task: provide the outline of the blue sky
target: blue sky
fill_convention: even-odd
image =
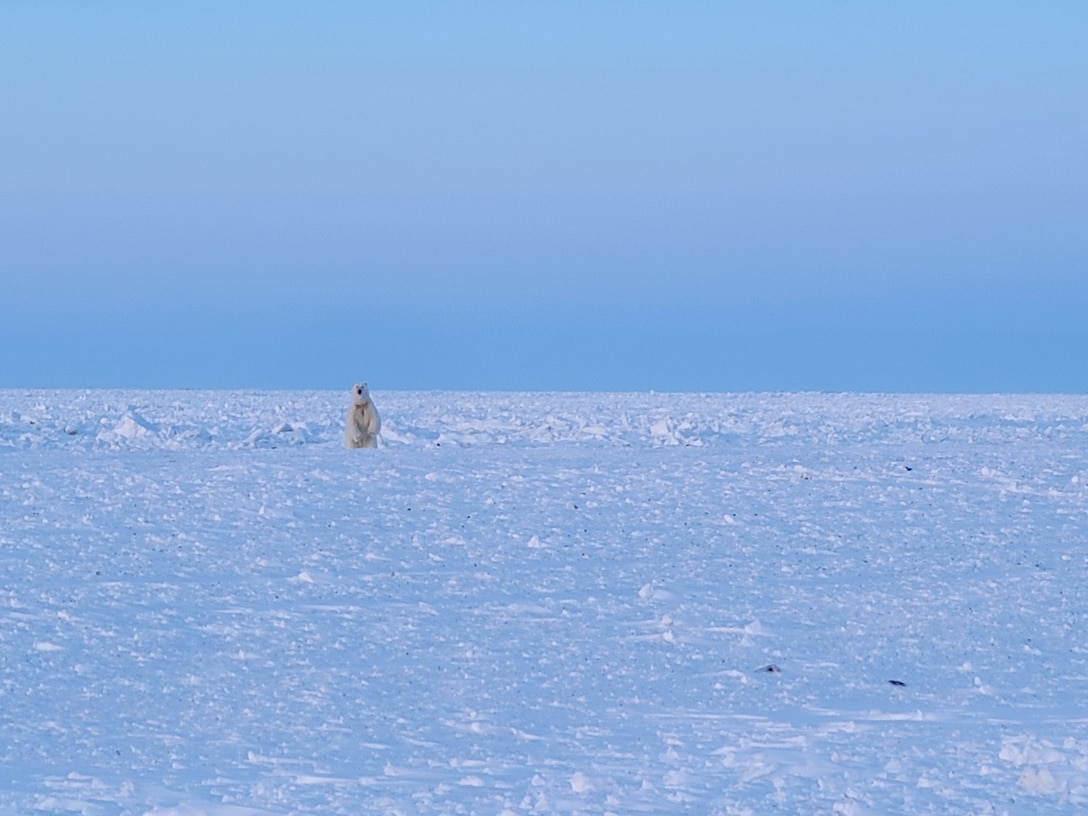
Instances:
[[[13,2],[0,12],[0,386],[341,388],[366,378],[373,388],[966,391],[1088,391],[1088,5],[1081,3],[686,3],[186,3],[163,7],[134,3]]]

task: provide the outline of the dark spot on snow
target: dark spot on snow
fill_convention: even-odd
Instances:
[[[911,470],[912,472],[913,468],[909,466],[904,466],[906,471],[910,472]]]
[[[902,681],[893,679],[888,681],[891,685],[898,687],[905,687],[906,683]]]
[[[775,664],[769,664],[757,670],[758,672],[771,673],[781,673],[782,669]]]

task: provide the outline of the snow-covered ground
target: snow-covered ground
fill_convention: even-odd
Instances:
[[[347,451],[341,445],[347,392],[7,391],[0,400],[0,812],[238,816],[260,814],[845,813],[1072,813],[1088,804],[1088,397],[962,396],[374,393],[384,424],[382,449]]]

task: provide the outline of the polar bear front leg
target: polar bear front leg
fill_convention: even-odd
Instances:
[[[345,427],[345,447],[349,449],[355,449],[361,447],[363,440],[361,430],[358,424],[356,416],[356,411],[353,405],[346,418]]]

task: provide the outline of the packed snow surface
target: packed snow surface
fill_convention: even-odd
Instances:
[[[0,400],[0,812],[244,816],[270,814],[1071,813],[1088,805],[1088,397],[974,396],[374,393],[384,424],[381,449],[343,449],[347,392],[7,391]]]

